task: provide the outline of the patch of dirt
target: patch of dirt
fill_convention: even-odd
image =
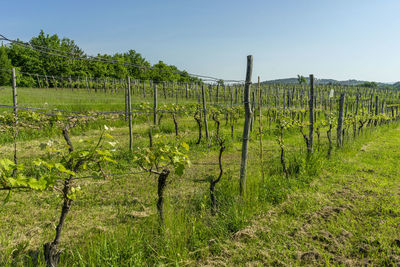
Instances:
[[[301,260],[303,264],[312,264],[316,263],[321,262],[322,258],[318,252],[317,252],[309,251],[311,252],[306,252],[301,254],[300,259]]]
[[[346,207],[342,206],[337,207],[331,206],[324,206],[322,209],[313,213],[305,215],[308,224],[309,224],[315,221],[325,220],[325,221],[331,218],[331,217],[335,217],[346,210]]]
[[[234,233],[233,237],[235,240],[239,240],[244,241],[251,239],[255,239],[256,237],[256,230],[254,228],[248,227]]]

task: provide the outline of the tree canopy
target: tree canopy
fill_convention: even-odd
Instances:
[[[83,50],[72,40],[68,38],[59,38],[57,34],[52,35],[46,34],[41,30],[38,36],[32,38],[29,43],[38,50],[22,46],[17,43],[12,43],[6,46],[2,46],[0,50],[0,68],[5,69],[10,69],[14,67],[23,72],[49,76],[78,77],[105,78],[103,77],[119,79],[129,76],[135,79],[148,79],[156,81],[169,81],[190,82],[199,81],[199,79],[189,76],[187,72],[179,70],[176,66],[168,65],[161,61],[152,66],[141,54],[132,49],[124,53],[116,53],[112,55],[104,54],[99,54],[96,56],[97,60],[76,59],[79,57],[86,58],[87,56]],[[10,85],[10,72],[0,71],[0,85]],[[30,86],[34,85],[34,80],[27,76],[23,82],[24,86]],[[102,59],[115,62],[116,64],[108,62],[101,62]],[[61,55],[66,57],[51,55],[51,53]]]

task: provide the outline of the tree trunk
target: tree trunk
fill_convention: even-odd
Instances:
[[[177,120],[176,115],[177,114],[173,113],[173,118],[175,129],[175,133],[177,137],[178,135],[178,124]]]
[[[202,137],[202,125],[201,118],[194,117],[198,125],[199,134],[198,138],[198,142],[197,140],[196,144],[200,144]]]
[[[283,140],[283,127],[280,127],[280,143],[281,153],[280,158],[283,169],[284,175],[285,173],[286,178],[289,178],[289,174],[287,169],[286,166],[284,151]]]
[[[70,187],[70,183],[69,179],[65,181],[63,191],[64,197],[64,201],[60,218],[59,223],[56,228],[56,235],[55,239],[51,242],[44,244],[44,253],[46,264],[49,267],[55,267],[58,265],[59,257],[62,251],[57,248],[58,245],[60,240],[61,234],[65,220],[66,217],[70,209],[72,203],[72,199],[68,198],[67,195],[69,191]]]

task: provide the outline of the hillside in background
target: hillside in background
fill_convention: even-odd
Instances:
[[[368,83],[368,81],[356,80],[352,79],[343,81],[339,81],[334,79],[316,79],[316,83],[325,85],[330,84],[340,85],[347,86],[353,86],[360,85],[366,83]],[[298,79],[296,78],[286,78],[282,79],[279,79],[264,81],[261,83],[268,84],[298,84]],[[383,83],[377,82],[378,86],[381,87],[392,87],[392,86],[398,89],[400,89],[400,82],[397,82],[393,84],[389,83]],[[307,77],[306,76],[307,83],[309,82],[309,78]]]

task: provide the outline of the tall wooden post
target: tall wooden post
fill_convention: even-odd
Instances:
[[[379,97],[377,94],[375,97],[375,114],[376,116],[379,115]],[[377,127],[378,119],[375,119],[374,123],[375,127],[376,125]]]
[[[257,92],[252,91],[252,92],[251,96],[252,94],[251,101],[252,101],[251,106],[252,113],[253,113],[250,120],[250,130],[252,133],[253,129],[253,125],[255,118],[255,113],[256,115],[255,108],[255,97],[256,99],[255,93]]]
[[[251,81],[253,62],[253,58],[250,54],[247,58],[247,62],[246,79],[244,91],[244,97],[245,119],[243,134],[242,151],[241,159],[240,178],[240,196],[244,196],[245,192],[247,173],[247,166],[248,148],[250,128],[250,121],[252,114],[250,106],[250,91]]]
[[[36,74],[37,82],[38,84],[38,88],[41,88],[41,86],[38,74]]]
[[[219,84],[217,84],[216,93],[216,103],[219,103]]]
[[[128,89],[126,84],[124,80],[124,90],[125,106],[125,121],[129,120],[128,119]]]
[[[235,86],[235,104],[239,103],[238,102],[238,88],[239,87]]]
[[[345,94],[343,93],[342,92],[340,97],[339,104],[339,114],[338,118],[337,135],[337,145],[338,147],[342,147],[343,145],[343,126],[344,110]]]
[[[357,93],[356,98],[356,106],[355,115],[358,115],[359,105],[359,93]]]
[[[49,84],[47,75],[45,75],[46,85],[47,90],[49,88]]]
[[[166,86],[164,81],[163,83],[163,89],[164,99],[167,99]]]
[[[143,80],[142,86],[143,94],[143,98],[147,97],[146,96],[145,87],[145,81]]]
[[[57,91],[57,82],[54,77],[53,75],[52,78],[54,85],[54,87]]]
[[[157,125],[157,104],[158,106],[157,99],[157,85],[155,82],[153,86],[154,87],[153,100],[154,98],[153,107],[153,124],[156,125]]]
[[[132,151],[133,149],[133,139],[132,126],[132,122],[131,105],[131,85],[130,78],[128,75],[127,84],[128,82],[127,90],[128,108],[128,112],[129,130],[129,150]]]
[[[204,120],[206,136],[207,142],[209,141],[209,134],[207,118],[207,114],[206,103],[205,94],[204,85],[202,85],[202,100],[203,110]]]
[[[265,176],[264,174],[263,155],[263,145],[262,138],[263,136],[262,131],[263,133],[262,126],[262,114],[261,110],[262,102],[261,103],[262,97],[262,92],[260,86],[260,78],[258,75],[258,103],[259,121],[259,129],[260,141],[259,139],[260,145],[260,164],[261,168],[262,182],[264,183],[265,178],[263,177]]]
[[[313,141],[314,121],[315,118],[314,113],[314,106],[315,108],[314,99],[314,75],[312,74],[308,77],[310,77],[310,90],[309,107],[310,119],[309,134],[309,138],[307,146],[307,151],[309,156],[313,151]]]
[[[179,88],[177,85],[175,90],[175,82],[172,83],[173,89],[174,93],[175,91],[176,105],[178,104],[178,98],[179,94],[178,89]]]
[[[15,68],[12,68],[12,89],[13,97],[14,115],[14,163],[17,164],[18,164],[17,155],[17,138],[18,132],[17,128],[18,122],[17,100],[17,94],[16,81],[16,77]]]

